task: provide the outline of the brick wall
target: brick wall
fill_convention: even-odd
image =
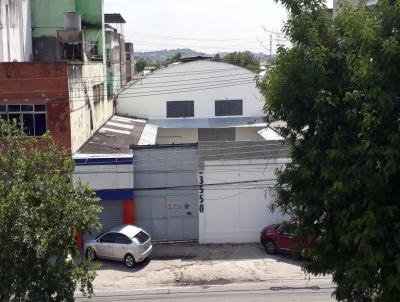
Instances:
[[[12,63],[0,63],[0,105],[7,105],[18,104],[22,105],[45,104],[46,108],[47,128],[57,143],[62,147],[71,151],[71,139],[70,114],[68,86],[67,63],[62,62],[54,63],[22,63],[14,62]]]

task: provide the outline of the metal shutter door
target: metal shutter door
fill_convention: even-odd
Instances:
[[[103,207],[103,211],[100,213],[99,218],[102,225],[102,229],[100,231],[96,231],[94,232],[90,235],[85,236],[86,239],[95,238],[98,234],[111,228],[118,225],[121,225],[123,221],[122,205],[122,201],[107,201],[105,202],[101,202],[101,206]]]

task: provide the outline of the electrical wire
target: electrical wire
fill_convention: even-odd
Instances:
[[[167,69],[172,69],[172,68],[180,65],[174,65],[159,69],[157,71],[158,76],[154,76],[153,72],[142,78],[144,79],[151,76],[151,78],[162,78],[174,76],[173,77],[180,75],[180,76],[195,75],[201,74],[218,73],[228,71],[232,71],[243,70],[244,68],[232,65],[235,67],[216,69],[207,69],[195,71],[186,71],[166,72],[163,71]],[[0,79],[0,81],[17,81],[21,80],[25,81],[38,80],[54,80],[58,79],[63,80],[67,80],[69,75],[65,75],[61,77],[42,77],[20,78],[4,78]],[[83,79],[87,78],[92,79],[100,79],[107,78],[110,76],[99,75],[97,76],[75,77],[72,79]],[[82,65],[90,64],[91,63],[86,63]],[[230,65],[229,63],[225,65]]]
[[[277,156],[269,156],[271,157],[265,156],[253,156],[249,158],[238,157],[238,158],[214,159],[210,159],[207,161],[223,161],[242,160],[266,159],[276,159],[278,158],[285,159],[287,158],[287,154],[277,154]],[[128,164],[132,163],[132,160],[119,160],[118,162],[116,161],[112,161],[106,162],[102,161],[97,163],[98,165],[111,164],[121,164],[123,163]],[[158,165],[160,165],[159,161],[151,164],[141,164],[140,167],[160,166]],[[201,163],[198,161],[184,161],[175,163],[173,164],[186,164]],[[96,162],[90,161],[92,162],[86,163],[79,163],[78,166],[96,165]],[[167,168],[169,166],[174,166],[171,164],[166,164]],[[258,165],[260,164],[255,164]]]
[[[245,151],[229,153],[229,152],[210,154],[199,154],[200,159],[207,157],[211,157],[231,155],[238,155],[258,153],[275,153],[281,151],[288,151],[288,148],[279,148],[277,149],[269,150],[249,151]],[[164,160],[179,159],[192,158],[195,156],[184,156],[179,156],[157,157],[153,157],[150,159],[135,159],[135,158],[123,161],[124,162],[128,162],[132,161],[133,163],[154,161],[155,160]],[[200,152],[205,151],[225,150],[234,149],[227,147],[225,148],[201,149],[200,148]],[[263,147],[270,146],[279,146],[276,144],[266,144],[264,145],[242,146],[242,148],[247,148],[259,146]],[[175,151],[169,151],[169,153],[176,152],[181,152],[185,153],[190,152],[199,152],[196,148],[195,150]],[[106,162],[102,161],[98,163],[117,163],[117,161],[112,161]],[[101,146],[105,147],[104,145],[96,143],[91,143]],[[236,147],[239,148],[241,147]]]
[[[179,86],[191,86],[196,87],[202,84],[213,85],[214,83],[218,84],[229,83],[233,83],[237,81],[251,80],[255,78],[250,76],[242,77],[243,76],[232,78],[232,79],[220,76],[222,77],[214,77],[215,78],[224,78],[220,80],[202,81],[191,83],[170,84],[166,85],[155,86],[153,85],[158,85],[164,83],[189,82],[187,81],[197,81],[201,79],[209,79],[213,77],[209,78],[188,79],[184,80],[155,83],[151,83],[141,84],[136,83],[125,89],[124,91],[133,90],[131,91],[138,90],[142,90],[148,88],[165,88]],[[50,91],[41,89],[42,90],[30,90],[29,93],[52,93],[50,94],[59,93],[64,93],[68,90],[71,93],[88,91],[84,88],[72,88],[72,87],[67,90],[55,90]],[[14,92],[11,94],[27,94],[27,92],[19,91],[21,92]],[[10,94],[6,92],[0,92],[0,96],[4,94],[5,96]],[[143,93],[148,93],[152,91],[143,91]],[[230,75],[228,77],[237,76],[235,75]]]
[[[214,183],[208,183],[192,185],[169,186],[157,187],[149,187],[143,188],[145,187],[139,188],[141,187],[133,189],[136,191],[140,191],[147,190],[145,191],[156,190],[176,190],[188,188],[194,188],[218,186],[225,185],[240,184],[244,184],[257,183],[269,181],[277,181],[274,179],[254,179],[256,180],[236,181],[232,182]]]

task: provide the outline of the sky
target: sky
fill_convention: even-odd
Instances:
[[[124,35],[126,40],[134,43],[135,51],[144,51],[181,48],[187,48],[212,54],[219,52],[229,52],[237,50],[248,50],[256,52],[274,53],[277,44],[285,44],[285,38],[281,33],[284,22],[287,17],[286,10],[273,0],[173,0],[105,0],[105,13],[120,13],[126,21],[124,28]],[[332,0],[328,0],[328,6],[331,6]]]

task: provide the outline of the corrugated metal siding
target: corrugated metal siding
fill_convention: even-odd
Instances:
[[[198,167],[198,154],[196,146],[186,146],[184,147],[173,147],[163,148],[159,147],[138,149],[134,149],[135,181],[135,206],[136,220],[135,224],[149,232],[153,240],[197,240],[199,235],[198,224],[198,202],[197,187],[186,187],[181,189],[175,188],[156,190],[150,188],[187,186],[198,185],[197,175]],[[143,190],[143,188],[149,188],[148,190]]]
[[[201,162],[212,160],[222,160],[243,159],[282,158],[286,158],[290,157],[289,146],[282,141],[246,141],[224,142],[209,142],[201,141],[199,144],[199,157]]]

